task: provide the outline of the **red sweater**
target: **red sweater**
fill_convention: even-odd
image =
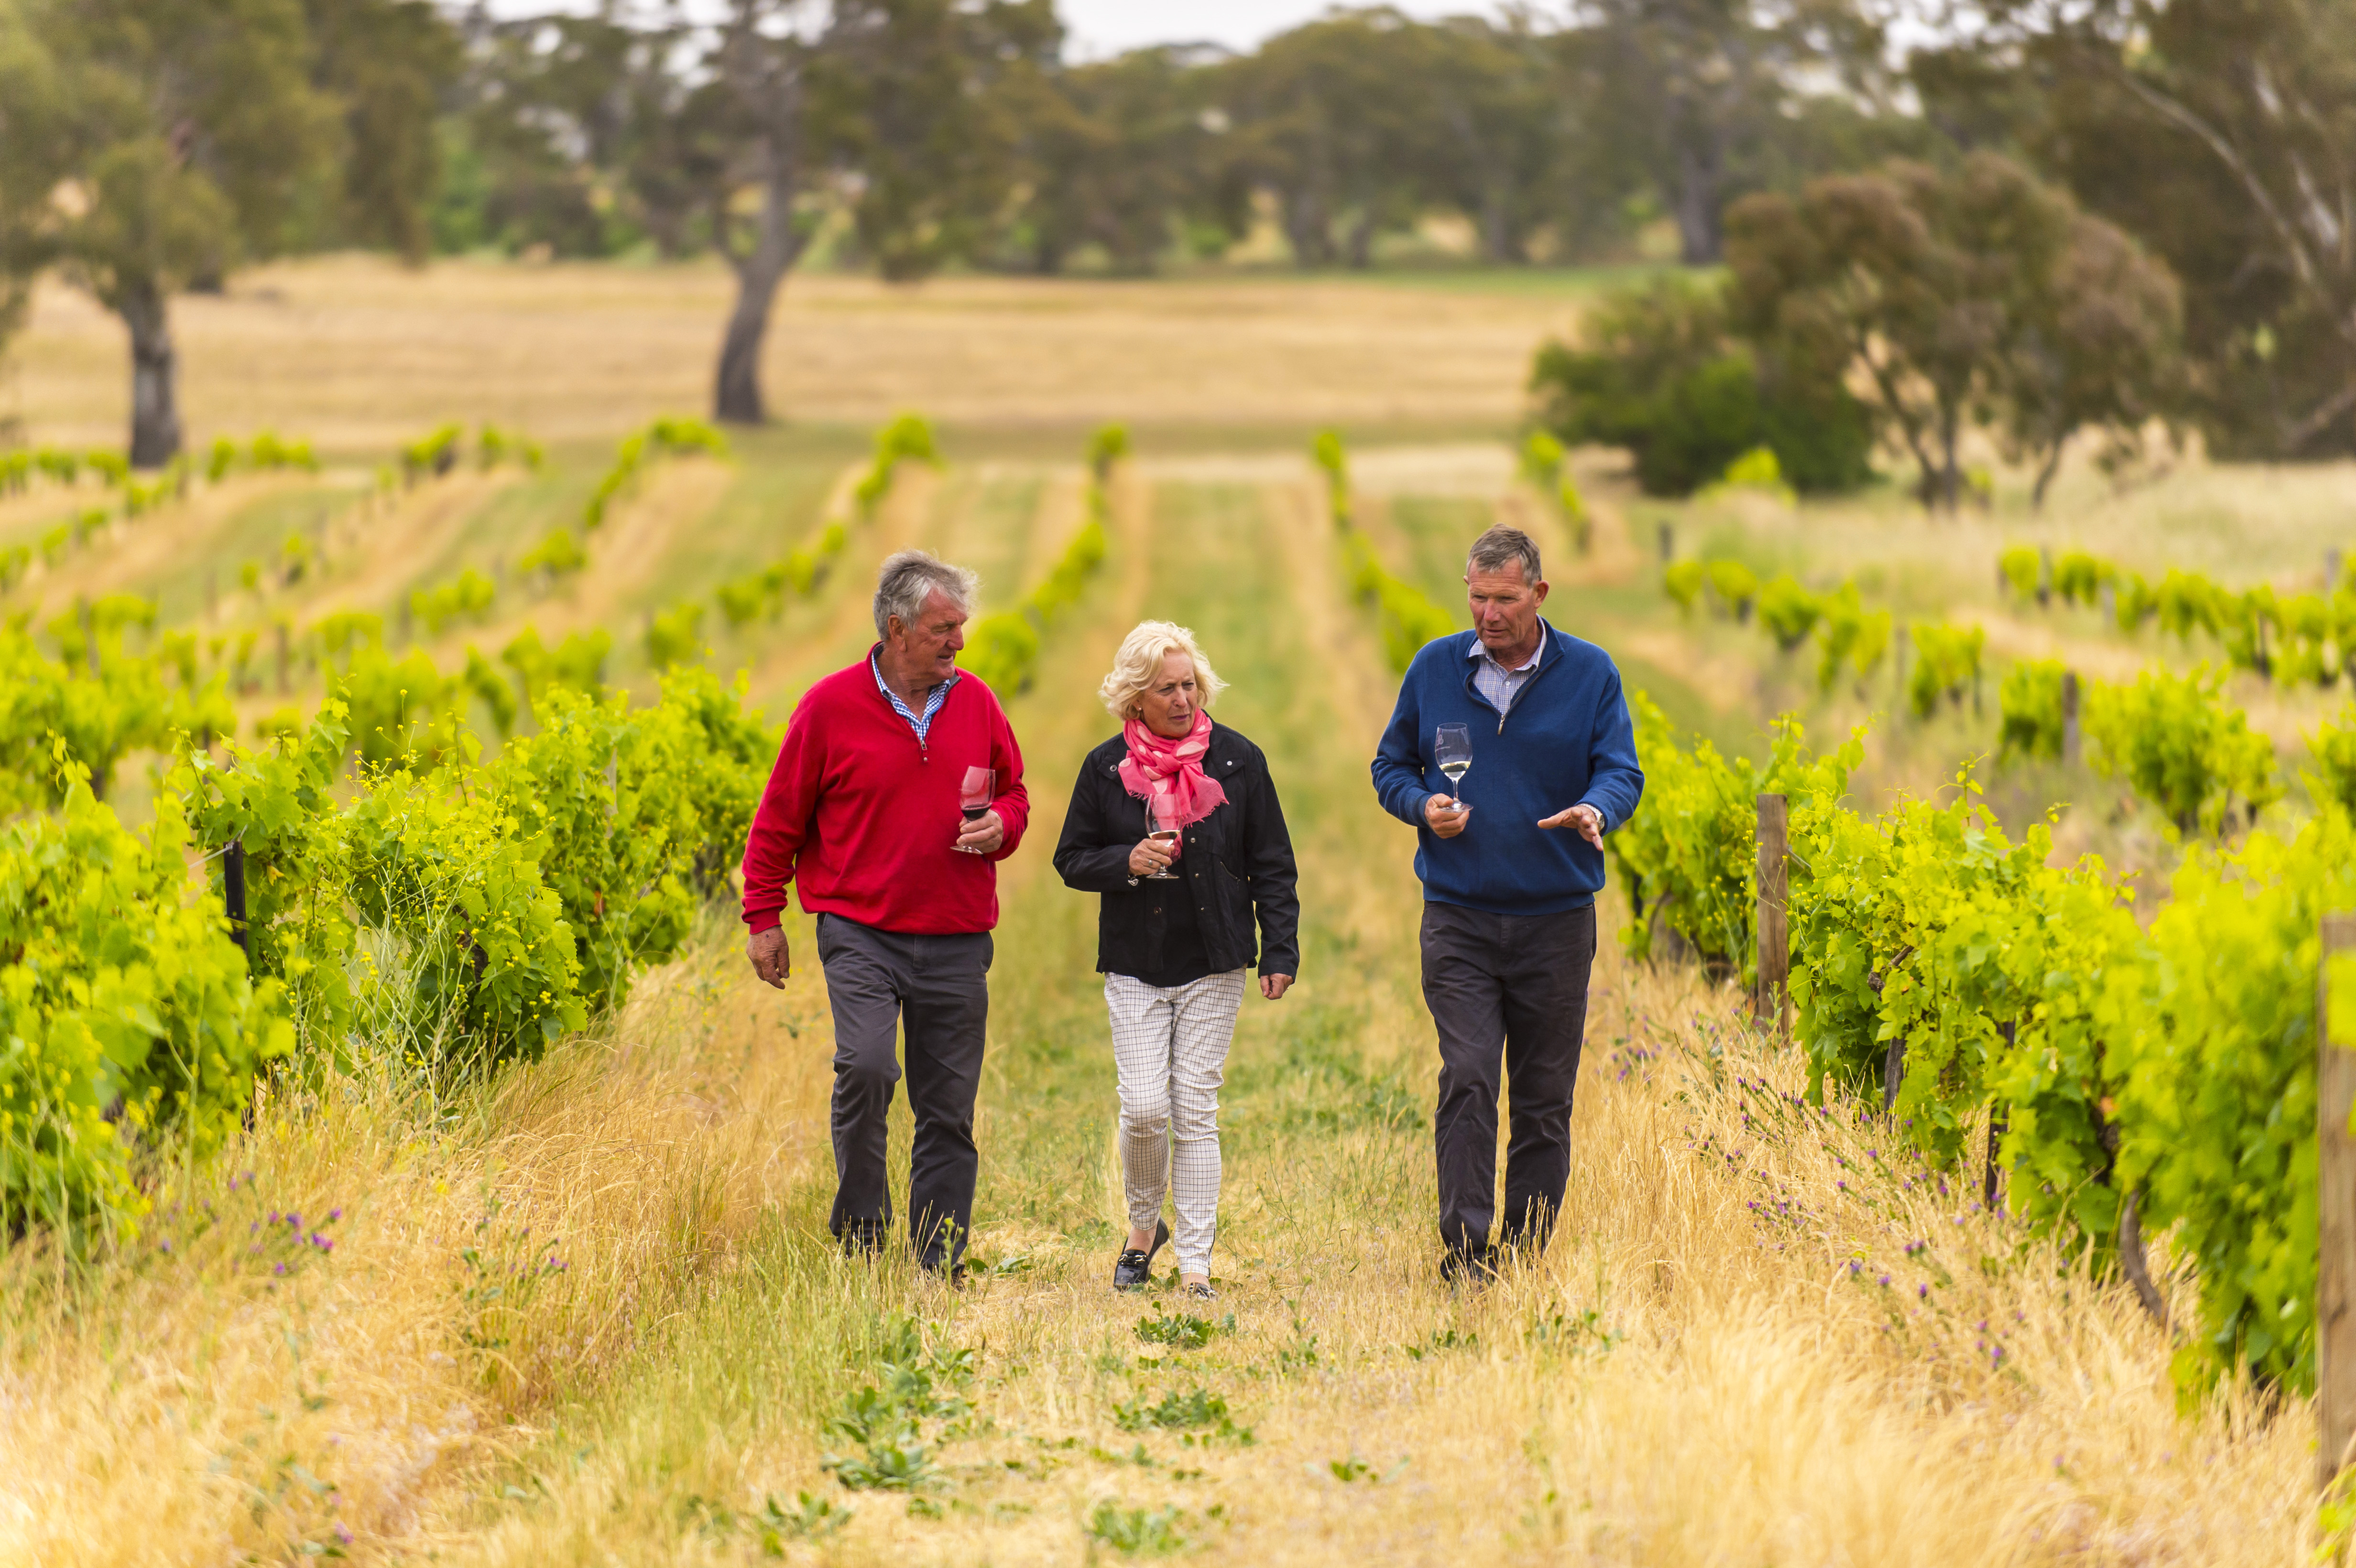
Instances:
[[[776,926],[789,882],[798,880],[804,911],[829,913],[909,935],[988,932],[997,920],[994,862],[1013,853],[1023,837],[1029,810],[1019,749],[996,695],[975,675],[961,672],[921,741],[879,688],[868,658],[818,682],[797,706],[752,827],[743,864],[744,920],[754,933]],[[996,770],[998,794],[991,806],[1005,827],[1001,848],[987,857],[956,852],[952,847],[963,826],[958,796],[965,771],[975,764]]]

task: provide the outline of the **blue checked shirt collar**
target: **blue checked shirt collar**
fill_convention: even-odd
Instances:
[[[879,690],[899,715],[910,724],[920,742],[926,741],[930,725],[943,705],[949,691],[962,677],[954,672],[947,681],[929,688],[921,715],[912,709],[883,677],[875,653],[871,651],[869,663]]]
[[[1508,669],[1489,654],[1476,635],[1468,656],[1477,663],[1472,676],[1476,691],[1502,714],[1508,713],[1519,691],[1537,672],[1547,643],[1543,635],[1527,660],[1517,667]]]

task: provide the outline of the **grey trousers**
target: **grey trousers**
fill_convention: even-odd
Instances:
[[[828,912],[818,917],[817,940],[835,1027],[835,1076],[830,1119],[839,1184],[829,1229],[850,1248],[879,1245],[893,1220],[886,1164],[886,1118],[900,1069],[894,1038],[905,1030],[908,1097],[915,1123],[908,1195],[912,1245],[928,1270],[955,1265],[968,1241],[979,1160],[972,1131],[988,1016],[987,975],[994,950],[989,933],[915,936],[883,931]]]
[[[1573,1092],[1582,1047],[1590,974],[1597,943],[1593,906],[1554,914],[1508,917],[1428,901],[1421,922],[1422,988],[1436,1026],[1441,1060],[1435,1127],[1440,1234],[1444,1246],[1468,1255],[1486,1250],[1494,1221],[1499,1088],[1509,1084],[1511,1111],[1501,1240],[1509,1245],[1544,1245],[1561,1205],[1567,1182]]]

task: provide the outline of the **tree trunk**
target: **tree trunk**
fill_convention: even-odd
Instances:
[[[1480,228],[1483,248],[1487,261],[1494,264],[1517,264],[1524,260],[1520,246],[1508,220],[1506,200],[1494,183],[1483,192]]]
[[[1954,408],[1944,406],[1940,410],[1937,434],[1940,465],[1932,491],[1931,509],[1944,509],[1951,517],[1959,514],[1962,485],[1958,449],[1960,435],[1960,415]]]
[[[1332,244],[1324,202],[1316,191],[1304,187],[1283,192],[1279,198],[1286,232],[1298,269],[1310,270],[1328,263],[1332,258]]]
[[[127,290],[116,307],[130,333],[132,358],[132,422],[129,460],[134,468],[151,469],[163,466],[179,453],[182,436],[176,403],[176,357],[165,297],[152,282],[143,282]]]
[[[1719,150],[1714,142],[1700,149],[1689,144],[1678,150],[1678,176],[1675,215],[1679,229],[1682,261],[1688,266],[1715,265],[1721,258],[1719,193]]]
[[[712,204],[715,237],[738,274],[738,295],[727,324],[715,379],[714,418],[721,422],[758,425],[767,418],[760,384],[760,361],[776,290],[809,238],[795,229],[794,208],[800,190],[802,89],[799,63],[791,41],[782,44],[761,34],[759,7],[740,0],[721,51],[723,74],[754,124],[748,172],[756,175],[763,192],[762,208],[751,245],[740,252],[733,242],[728,209],[732,193],[725,181]]]
[[[739,291],[724,332],[715,384],[714,418],[727,423],[756,425],[766,422],[766,416],[760,381],[760,362],[776,291],[784,274],[784,266],[766,263],[758,249],[737,266]]]
[[[2041,512],[2049,486],[2057,474],[2067,436],[2055,441],[2040,470],[2032,489],[2032,512]]]

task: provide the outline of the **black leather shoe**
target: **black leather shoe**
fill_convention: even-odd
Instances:
[[[1118,1256],[1113,1273],[1113,1288],[1125,1291],[1141,1289],[1150,1283],[1151,1259],[1169,1240],[1170,1233],[1165,1222],[1157,1219],[1151,1247],[1142,1251],[1132,1248],[1123,1250]]]
[[[1496,1255],[1494,1248],[1485,1246],[1476,1251],[1464,1251],[1451,1247],[1443,1253],[1440,1267],[1440,1279],[1451,1287],[1489,1283],[1496,1277]]]

